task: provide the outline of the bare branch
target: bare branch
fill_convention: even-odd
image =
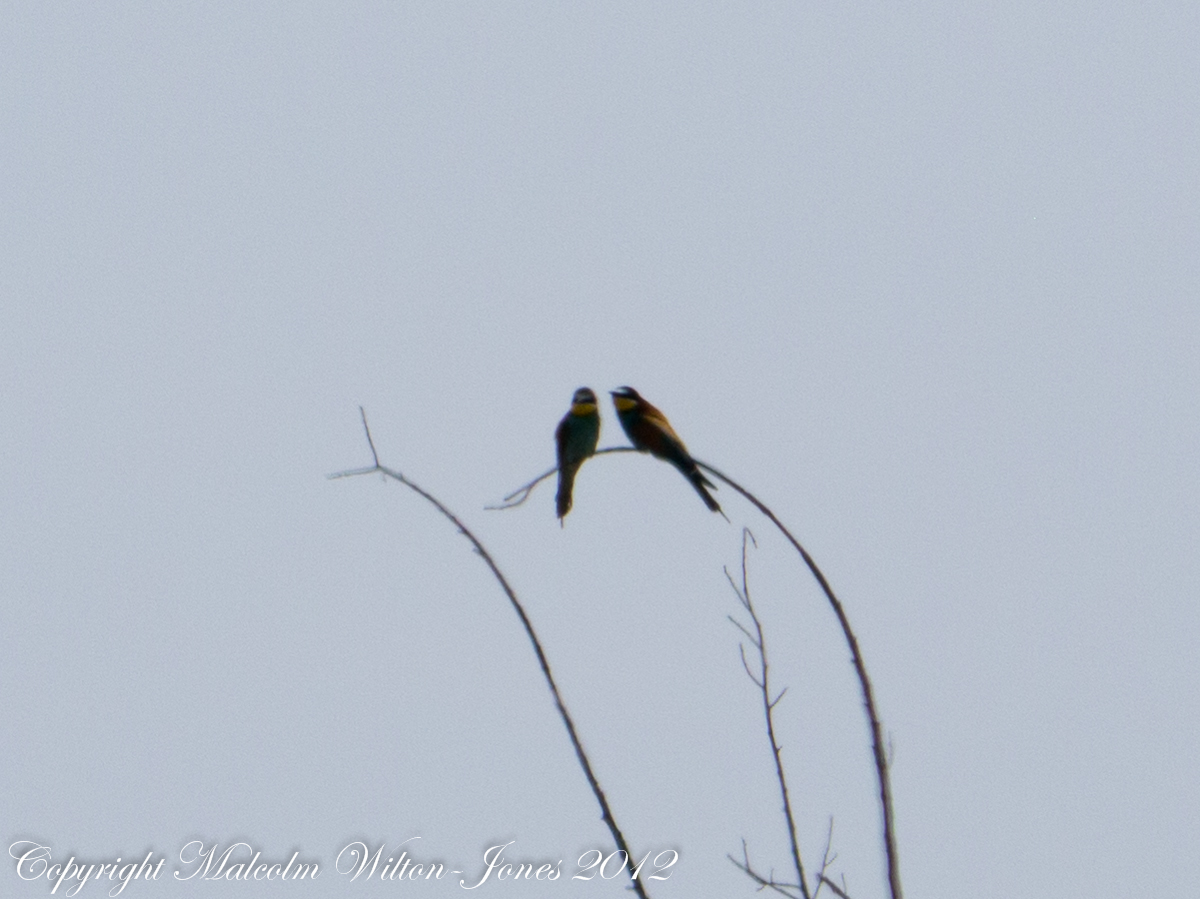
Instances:
[[[741,863],[731,855],[727,854],[727,858],[738,868],[759,884],[760,889],[769,888],[791,899],[799,899],[799,894],[793,891],[797,889],[797,885],[778,882],[774,880],[773,873],[769,876],[765,876],[757,872],[750,864],[745,840],[742,839],[743,860]]]
[[[752,645],[757,646],[756,638],[750,633],[748,629],[730,615],[731,616],[727,616],[728,620],[736,627],[751,641]]]
[[[880,722],[871,685],[857,640],[843,607],[823,574],[811,556],[771,510],[755,496],[739,484],[707,463],[696,460],[698,466],[724,482],[749,501],[774,524],[797,551],[824,592],[838,620],[850,650],[854,667],[859,680],[872,737],[872,748],[882,809],[883,833],[891,899],[904,899],[900,879],[889,771]]]
[[[696,458],[697,465],[729,486],[746,499],[771,521],[796,550],[820,586],[836,616],[850,650],[853,664],[859,681],[872,738],[872,750],[876,771],[883,823],[883,835],[891,899],[903,899],[889,773],[881,726],[872,687],[858,643],[842,605],[815,561],[769,507],[734,480],[707,463]],[[513,497],[524,494],[519,500],[499,508],[510,508],[523,502],[536,484],[552,474],[553,469],[514,493]],[[612,447],[598,451],[596,455],[624,452],[638,452],[633,447]]]
[[[845,891],[832,881],[822,875],[821,882],[829,886],[832,891],[841,899],[852,899]]]
[[[380,471],[379,466],[374,466],[369,468],[355,469],[332,473],[326,476],[329,480],[347,478],[376,473]]]
[[[557,466],[541,474],[526,484],[507,495],[500,504],[485,506],[485,510],[505,510],[517,507],[526,502],[533,491],[540,483],[555,474],[558,470]],[[596,451],[593,456],[617,453],[636,453],[645,452],[630,446],[605,447]],[[722,509],[717,509],[719,513],[727,522],[731,521]]]
[[[747,564],[747,537],[757,550],[757,542],[752,532],[749,528],[743,526],[743,534],[742,557],[741,563],[742,571],[742,592],[746,599],[746,604],[749,605],[748,577]]]
[[[601,809],[602,817],[615,841],[617,848],[625,853],[625,858],[633,858],[579,738],[573,721],[566,707],[552,674],[548,660],[527,614],[514,591],[484,546],[459,518],[431,494],[398,472],[381,465],[367,422],[365,411],[360,407],[364,429],[375,463],[372,468],[359,469],[332,474],[329,478],[341,478],[378,472],[404,485],[435,507],[470,542],[475,553],[482,558],[501,587],[519,618],[533,647],[540,667],[581,766]],[[631,887],[640,899],[648,899],[642,883],[631,877]]]
[[[518,506],[525,502],[536,486],[543,480],[554,474],[559,470],[556,466],[531,481],[517,490],[504,497],[501,504],[490,506],[484,506],[485,510],[502,510]]]
[[[741,592],[729,571],[727,566],[723,566],[723,570],[727,580],[743,606],[745,605],[745,600],[741,593]]]
[[[375,467],[378,468],[380,464],[378,454],[369,429],[364,407],[360,405],[359,408],[364,429],[373,457]]]
[[[540,483],[553,475],[558,471],[559,467],[555,466],[506,496],[500,504],[485,507],[486,510],[506,510],[520,506],[527,500],[533,491]],[[631,446],[623,447],[610,447],[597,450],[593,455],[600,455],[614,453],[640,452]]]
[[[817,886],[813,894],[813,899],[817,899],[821,889],[825,881],[825,873],[832,861],[836,859],[836,852],[831,858],[830,851],[832,844],[832,837],[834,821],[832,815],[830,818],[826,845],[823,853],[822,862],[817,877]]]
[[[744,645],[739,645],[739,650],[743,667],[749,678],[756,686],[762,689],[763,685],[756,676],[750,669],[748,662],[745,656]]]
[[[761,622],[754,608],[748,584],[748,571],[747,564],[748,548],[751,543],[757,546],[754,536],[748,528],[743,528],[742,549],[742,580],[740,594],[755,629],[755,635],[752,639],[758,654],[759,670],[758,676],[751,672],[745,656],[744,644],[739,646],[743,665],[749,677],[760,688],[769,741],[775,765],[788,830],[793,862],[797,873],[798,885],[803,899],[811,899],[805,878],[792,807],[781,756],[782,751],[776,736],[773,709],[781,694],[772,702],[769,681],[769,667],[764,633]]]

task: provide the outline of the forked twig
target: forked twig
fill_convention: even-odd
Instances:
[[[823,855],[821,866],[817,876],[817,886],[813,894],[813,899],[817,899],[825,879],[825,873],[829,866],[837,857],[836,852],[831,858],[830,853],[832,843],[832,837],[834,822],[832,815],[830,818],[826,846]]]
[[[416,493],[431,504],[463,534],[472,545],[475,552],[482,558],[501,587],[521,621],[532,645],[556,706],[585,775],[601,809],[602,818],[608,827],[618,849],[624,852],[626,860],[634,858],[617,823],[578,736],[572,719],[566,708],[553,676],[546,656],[530,620],[513,590],[486,549],[474,534],[446,507],[435,497],[401,474],[380,464],[379,457],[370,432],[364,409],[360,406],[360,414],[374,463],[371,467],[345,471],[329,475],[329,479],[336,479],[378,473],[397,481]],[[631,877],[632,890],[642,899],[648,899],[641,880]]]
[[[743,858],[742,862],[727,853],[727,858],[738,868],[758,884],[760,889],[769,888],[791,899],[800,899],[799,893],[793,892],[798,889],[798,885],[775,881],[772,874],[764,876],[753,868],[748,857],[748,851],[745,840],[742,841]]]
[[[554,475],[558,470],[557,466],[546,471],[516,490],[504,497],[500,504],[485,506],[485,510],[505,510],[519,506],[528,500],[532,492],[541,482]],[[642,453],[646,451],[639,450],[631,446],[616,446],[603,448],[595,451],[594,456],[618,453]],[[717,509],[718,513],[728,522],[730,520],[723,510]]]
[[[768,739],[775,764],[777,780],[780,788],[793,862],[796,870],[798,885],[803,899],[811,899],[804,873],[793,811],[782,761],[782,749],[777,740],[774,719],[774,709],[784,693],[772,698],[771,693],[768,658],[762,624],[754,608],[748,584],[747,557],[749,543],[757,545],[752,532],[747,528],[743,528],[742,543],[741,585],[740,589],[726,568],[725,574],[741,605],[750,617],[754,630],[753,634],[738,622],[734,622],[750,641],[758,656],[758,673],[752,672],[747,661],[744,644],[739,645],[742,663],[750,680],[759,688],[761,694]]]
[[[810,555],[768,507],[755,496],[723,473],[706,463],[696,460],[699,467],[723,481],[748,500],[777,527],[798,552],[823,590],[838,620],[851,653],[853,665],[859,680],[872,737],[872,746],[882,810],[885,851],[891,899],[902,899],[903,895],[899,872],[898,854],[894,830],[894,817],[889,770],[879,718],[876,708],[872,686],[854,633],[843,608],[822,572]]]
[[[858,677],[871,732],[873,757],[877,776],[883,823],[883,835],[891,899],[903,899],[894,826],[894,816],[887,756],[872,688],[856,638],[843,608],[824,575],[806,550],[769,508],[745,488],[712,466],[697,459],[698,466],[727,484],[744,497],[772,522],[797,551],[822,589],[838,620],[851,653],[853,666]],[[511,494],[514,500],[496,508],[512,508],[524,502],[538,483],[553,474],[557,469],[552,469]],[[638,452],[632,447],[613,447],[598,451],[597,455],[616,452]]]
[[[835,883],[823,875],[821,875],[820,881],[826,885],[841,899],[851,899],[851,897],[841,888]]]
[[[559,467],[555,466],[506,496],[500,504],[485,506],[485,510],[505,510],[522,505],[529,497],[534,489],[544,480],[552,476],[558,471]],[[615,453],[639,452],[632,447],[607,447],[596,451],[593,455],[599,455]]]

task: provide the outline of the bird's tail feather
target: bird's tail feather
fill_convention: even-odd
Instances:
[[[559,475],[558,490],[556,496],[556,511],[560,521],[565,518],[572,506],[573,494],[573,482],[575,478],[576,469],[568,467],[560,470]]]
[[[712,487],[716,489],[714,485],[709,481],[697,470],[688,475],[690,481],[701,496],[707,506],[711,511],[723,513],[720,506],[714,498],[709,493],[706,487]]]

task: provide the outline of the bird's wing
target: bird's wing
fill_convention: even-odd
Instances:
[[[568,431],[570,415],[569,412],[560,422],[557,427],[555,433],[557,456],[560,465],[563,463],[568,440]]]
[[[686,451],[683,442],[673,429],[665,415],[654,406],[642,400],[642,415],[644,419]]]

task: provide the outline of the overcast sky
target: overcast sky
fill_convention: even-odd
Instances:
[[[473,883],[489,846],[509,842],[512,861],[561,862],[562,879],[539,887],[486,883],[475,895],[624,896],[624,881],[570,881],[582,852],[612,846],[516,616],[465,539],[411,492],[375,477],[330,482],[327,473],[371,463],[357,411],[365,405],[382,460],[437,495],[476,530],[525,603],[634,854],[676,849],[681,857],[652,897],[754,896],[754,886],[726,860],[746,839],[753,862],[787,876],[786,840],[755,692],[742,670],[724,565],[738,566],[743,524],[760,538],[748,564],[783,699],[779,720],[807,866],[817,867],[833,817],[834,874],[856,899],[886,895],[869,738],[844,641],[813,579],[766,521],[727,488],[716,491],[732,522],[708,512],[678,472],[647,456],[606,455],[584,465],[565,529],[555,520],[551,484],[510,512],[483,509],[554,463],[553,430],[579,385],[603,394],[602,446],[625,444],[606,391],[630,383],[666,412],[693,452],[759,493],[818,559],[856,627],[889,737],[902,877],[908,898],[1195,896],[1200,889],[1200,389],[1200,8],[1193,4],[917,4],[343,4],[5,4],[0,27],[0,758],[0,838],[49,845],[54,862],[168,859],[159,881],[131,883],[122,896],[468,895],[456,883],[350,883],[333,870],[339,850],[357,841],[445,863]],[[320,863],[314,883],[200,884],[169,879],[191,839]],[[6,857],[0,893],[48,896]]]

